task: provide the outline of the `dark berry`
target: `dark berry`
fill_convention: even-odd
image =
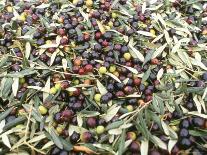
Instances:
[[[96,119],[93,117],[91,117],[87,119],[86,122],[86,123],[89,128],[93,128],[96,127],[97,123],[96,124]]]

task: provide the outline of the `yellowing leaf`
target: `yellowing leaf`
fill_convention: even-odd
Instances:
[[[15,77],[16,78],[13,78],[12,91],[15,97],[17,94],[17,93],[19,86],[19,78]]]

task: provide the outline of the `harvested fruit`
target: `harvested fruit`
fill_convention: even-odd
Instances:
[[[99,68],[99,71],[101,74],[105,74],[107,71],[106,67],[103,67],[103,66]]]
[[[43,115],[45,115],[47,112],[48,111],[47,108],[46,108],[43,106],[39,106],[39,112]]]
[[[97,134],[101,134],[104,133],[105,129],[105,127],[103,126],[97,126],[96,131]]]

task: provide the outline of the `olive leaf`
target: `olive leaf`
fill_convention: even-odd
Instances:
[[[111,77],[118,82],[121,83],[121,82],[118,77],[111,73],[108,72],[105,74]]]
[[[112,106],[107,110],[106,115],[105,113],[102,117],[106,120],[104,121],[109,122],[117,113],[121,107],[121,106],[114,105]]]
[[[141,150],[141,155],[148,155],[149,143],[149,141],[145,139],[141,141],[140,152]]]
[[[107,91],[103,84],[101,84],[101,83],[97,78],[97,85],[98,89],[102,96],[103,95],[107,93]]]

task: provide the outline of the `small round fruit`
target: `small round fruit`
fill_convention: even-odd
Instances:
[[[142,106],[146,105],[145,104],[144,100],[140,99],[139,101],[138,99],[138,104]]]
[[[94,99],[96,102],[100,102],[101,98],[101,94],[95,94]]]
[[[181,137],[188,137],[189,135],[189,133],[187,129],[184,128],[180,130],[179,135]]]
[[[132,141],[132,142],[129,147],[130,151],[133,152],[138,152],[140,148],[140,145],[138,141]]]
[[[127,139],[136,140],[137,137],[135,132],[127,132]]]
[[[116,66],[115,65],[111,65],[109,69],[109,73],[110,72],[112,73],[116,71]]]
[[[71,143],[77,143],[80,138],[80,134],[76,132],[72,132],[74,133],[70,136],[70,139]]]
[[[93,70],[93,66],[91,64],[87,64],[84,68],[86,72],[92,72]]]
[[[80,66],[82,62],[80,58],[76,58],[74,61],[74,65],[79,66]]]
[[[104,68],[103,66],[99,68],[99,73],[104,74],[108,71],[107,70],[105,66]]]
[[[62,89],[61,88],[61,84],[60,83],[56,83],[55,85],[55,89],[58,90]]]
[[[128,112],[132,112],[134,109],[132,105],[127,105],[126,108],[128,111]]]
[[[50,90],[50,94],[56,94],[57,93],[57,89],[54,87],[53,86]]]
[[[20,78],[19,81],[20,84],[24,84],[26,80],[25,80],[24,76],[23,78]]]
[[[193,118],[192,122],[195,127],[204,127],[205,121],[204,119],[199,117],[194,117],[196,118]]]
[[[80,137],[80,138],[82,142],[86,142],[87,143],[88,141],[89,143],[92,138],[92,134],[90,132],[86,131],[87,132],[83,132]]]
[[[186,119],[185,119],[181,121],[179,126],[181,127],[179,128],[189,128],[190,124],[188,120]]]
[[[97,134],[101,134],[104,133],[105,129],[105,127],[101,125],[96,128],[96,132]]]
[[[126,61],[129,61],[131,58],[131,54],[127,52],[128,53],[124,53],[124,57]]]
[[[48,111],[47,108],[41,105],[40,105],[38,109],[39,109],[39,112],[43,115],[45,115],[47,112]]]
[[[189,148],[192,144],[193,143],[189,140],[191,139],[185,138],[184,138],[180,140],[180,144],[181,148],[185,149]]]
[[[93,1],[91,0],[86,0],[86,6],[89,7],[93,6]]]
[[[154,36],[156,33],[154,29],[150,29],[150,33]]]
[[[136,79],[135,77],[133,81],[134,85],[139,86],[140,85],[142,80],[141,79],[137,77]]]
[[[93,117],[91,117],[87,119],[86,122],[86,123],[89,128],[93,128],[96,127],[97,123],[96,124],[96,119]]]
[[[63,132],[63,127],[62,126],[58,126],[56,129],[56,131],[58,134],[62,134]]]
[[[115,18],[113,19],[117,18],[117,13],[113,12],[112,14],[112,18]]]

